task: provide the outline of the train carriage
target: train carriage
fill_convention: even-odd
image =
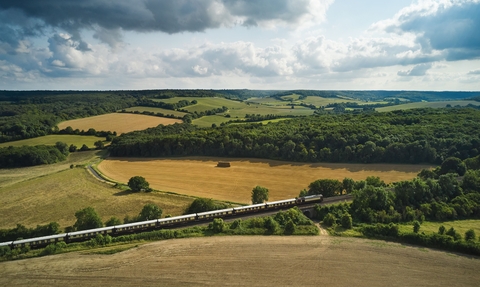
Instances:
[[[216,210],[212,211],[197,213],[197,220],[206,220],[210,218],[222,217],[226,217],[230,216],[234,214],[234,208],[230,208],[228,209]]]
[[[189,222],[192,222],[196,220],[196,214],[187,214],[189,215],[185,215],[174,217],[172,217],[160,219],[158,221],[158,226],[170,226],[184,223],[185,224]]]
[[[66,233],[62,233],[64,234],[59,234],[34,238],[17,240],[13,241],[12,246],[17,247],[21,247],[28,246],[32,248],[41,247],[47,246],[47,245],[61,241],[65,241],[64,240],[66,236]]]

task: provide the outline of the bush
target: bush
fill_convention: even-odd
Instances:
[[[350,229],[352,228],[352,218],[350,214],[346,213],[344,213],[341,219],[341,224],[343,228]]]
[[[413,225],[413,229],[414,233],[418,233],[420,229],[421,226],[419,221],[415,220]]]
[[[335,225],[336,223],[336,218],[333,214],[329,213],[324,217],[323,221],[323,225],[324,224],[329,227]]]
[[[279,227],[279,223],[276,221],[271,217],[266,217],[264,221],[264,225],[268,232],[272,234],[278,231]]]
[[[236,229],[241,227],[242,220],[241,219],[237,219],[230,225],[230,229]]]
[[[292,220],[291,219],[286,223],[284,233],[288,235],[290,235],[294,233],[296,228],[296,226]]]
[[[219,218],[215,218],[211,224],[210,222],[208,229],[213,231],[214,233],[218,233],[222,232],[225,228],[225,224],[223,220],[224,219]]]
[[[465,234],[465,240],[468,241],[474,241],[476,239],[476,235],[474,230],[472,229],[468,230]]]

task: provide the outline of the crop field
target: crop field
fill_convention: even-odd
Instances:
[[[100,140],[105,141],[104,137],[87,136],[75,135],[48,135],[45,136],[34,138],[15,141],[12,142],[0,143],[0,147],[17,146],[21,146],[28,145],[26,146],[45,145],[54,145],[58,142],[63,142],[69,145],[73,144],[79,148],[85,143],[89,148],[93,148],[96,141]]]
[[[458,105],[461,106],[465,106],[469,104],[479,106],[480,102],[474,101],[440,101],[436,102],[419,102],[403,104],[398,105],[379,108],[376,108],[376,111],[381,112],[387,112],[395,110],[402,110],[420,108],[443,108],[447,106],[445,105],[450,105],[453,107]]]
[[[466,231],[472,228],[479,237],[480,233],[480,220],[458,220],[456,221],[434,222],[425,221],[421,225],[420,232],[431,233],[438,233],[439,228],[442,224],[447,230],[452,227],[464,237]],[[407,225],[400,225],[400,230],[405,232],[409,232],[413,231],[413,224],[409,224]]]
[[[148,111],[146,112],[163,113],[164,115],[168,115],[171,114],[175,116],[183,117],[186,113],[177,111],[160,108],[153,107],[149,107],[137,106],[138,107],[133,107],[125,109],[126,111],[133,112],[137,111],[139,112]]]
[[[34,228],[37,224],[46,224],[53,221],[58,222],[63,227],[73,225],[75,221],[75,212],[89,206],[93,206],[104,222],[113,216],[123,219],[125,215],[136,216],[146,203],[154,203],[163,209],[163,214],[180,215],[194,199],[186,197],[156,192],[148,193],[132,193],[118,189],[96,179],[84,168],[68,169],[12,184],[0,189],[1,204],[0,209],[0,228],[13,228],[18,223]]]
[[[120,134],[138,130],[143,130],[151,127],[155,127],[161,124],[166,125],[183,122],[181,120],[175,119],[152,116],[124,113],[113,113],[102,115],[85,118],[77,119],[62,122],[57,126],[61,129],[71,126],[72,128],[86,131],[91,128],[93,128],[97,131],[114,131]]]
[[[0,270],[0,286],[67,286],[73,284],[85,286],[108,286],[113,284],[119,286],[223,286],[227,285],[256,286],[417,286],[477,286],[480,281],[480,258],[465,256],[429,249],[415,247],[381,241],[353,238],[334,238],[326,236],[215,236],[207,238],[192,238],[167,240],[141,245],[122,252],[109,255],[97,254],[88,251],[62,254],[31,259],[2,262]]]
[[[98,165],[98,169],[107,176],[120,182],[127,182],[132,176],[139,175],[144,176],[154,189],[189,195],[242,203],[249,203],[251,199],[251,190],[257,185],[263,186],[269,189],[269,200],[277,200],[295,197],[314,180],[328,178],[342,180],[347,176],[356,180],[362,180],[369,176],[380,176],[386,183],[414,178],[421,169],[431,167],[419,165],[363,164],[354,164],[298,163],[269,160],[202,157],[189,157],[185,158],[158,158],[154,159],[138,158],[109,158],[103,161]],[[231,168],[216,168],[217,161],[231,161]]]

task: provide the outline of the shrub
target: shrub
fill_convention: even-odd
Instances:
[[[324,224],[329,227],[334,225],[335,223],[336,225],[336,218],[333,214],[329,213],[324,217],[323,221],[323,225]]]
[[[476,239],[476,235],[474,230],[472,229],[468,230],[465,234],[465,240],[468,241],[474,241]]]
[[[292,220],[291,219],[286,223],[284,233],[288,235],[290,235],[294,233],[295,231],[296,226]]]
[[[343,228],[350,229],[352,228],[352,218],[350,214],[346,213],[344,213],[341,219],[341,224]]]
[[[418,233],[420,229],[421,226],[419,221],[415,220],[413,225],[413,229],[414,233]]]

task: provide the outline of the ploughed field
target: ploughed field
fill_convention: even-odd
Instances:
[[[415,177],[421,169],[431,167],[424,165],[375,164],[355,164],[301,163],[253,159],[236,159],[205,157],[187,157],[183,158],[109,158],[103,161],[98,165],[98,169],[105,175],[114,180],[125,183],[132,177],[137,175],[145,177],[153,189],[234,202],[249,203],[251,199],[251,191],[257,185],[269,188],[269,201],[296,197],[302,189],[307,188],[310,183],[318,179],[334,179],[343,180],[346,176],[358,180],[363,180],[369,176],[378,176],[387,183],[411,179]],[[227,161],[231,162],[231,167],[227,168],[216,167],[218,161]]]
[[[64,254],[0,263],[0,286],[69,286],[73,284],[83,286],[195,286],[204,285],[223,286],[227,285],[244,286],[454,286],[477,286],[480,281],[480,258],[472,257],[392,243],[354,238],[337,238],[326,236],[311,236],[307,237],[293,236],[219,236],[217,237],[168,240],[142,245],[126,251],[109,255],[94,254],[90,251]]]
[[[181,120],[161,117],[124,113],[112,113],[103,115],[71,120],[59,123],[58,126],[61,130],[71,125],[72,128],[86,131],[91,128],[95,129],[97,131],[107,131],[116,132],[120,134],[138,130],[144,130],[151,127],[155,127],[161,124],[168,125],[182,122]]]

